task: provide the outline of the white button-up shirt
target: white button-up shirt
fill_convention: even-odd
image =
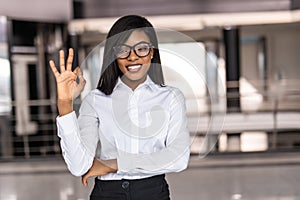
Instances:
[[[61,146],[64,159],[71,173],[76,176],[80,176],[86,173],[92,165],[94,158],[98,158],[104,160],[117,159],[118,170],[117,173],[111,173],[98,178],[105,180],[136,179],[172,172],[178,172],[185,169],[188,163],[190,153],[189,142],[189,132],[187,126],[187,122],[185,100],[181,91],[173,87],[156,85],[148,76],[146,81],[140,85],[133,91],[119,79],[111,95],[106,95],[97,89],[93,90],[86,96],[81,105],[78,119],[75,112],[57,118],[58,135],[61,139]]]

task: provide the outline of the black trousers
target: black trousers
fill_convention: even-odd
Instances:
[[[96,177],[94,187],[90,196],[90,200],[170,200],[169,193],[169,188],[167,183],[165,179],[165,175],[160,175],[142,179],[130,180],[125,179],[121,180],[100,180]]]

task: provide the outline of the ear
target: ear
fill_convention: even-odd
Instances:
[[[151,48],[150,52],[151,60],[153,58],[155,49],[153,48]]]

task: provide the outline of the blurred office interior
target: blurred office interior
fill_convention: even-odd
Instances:
[[[169,35],[160,35],[160,48],[187,50],[196,43],[199,51],[191,51],[191,56],[197,63],[202,76],[194,76],[193,71],[182,70],[184,63],[166,51],[162,51],[162,61],[166,84],[181,88],[186,98],[191,139],[191,160],[187,170],[178,174],[167,175],[171,186],[172,198],[176,200],[218,200],[222,199],[237,200],[293,200],[300,199],[300,88],[300,0],[196,0],[154,0],[150,1],[88,0],[1,0],[0,5],[0,200],[55,199],[65,200],[72,199],[87,199],[91,186],[85,188],[80,185],[80,178],[70,175],[62,159],[55,121],[57,114],[55,81],[48,65],[50,59],[58,60],[58,50],[74,47],[76,54],[74,66],[80,65],[88,82],[85,91],[95,88],[100,73],[96,63],[100,63],[101,48],[94,49],[104,41],[109,28],[118,17],[129,14],[139,14],[147,17],[156,28],[182,34],[186,40],[179,41]],[[85,94],[76,100],[77,106]]]

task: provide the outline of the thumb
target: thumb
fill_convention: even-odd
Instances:
[[[82,92],[86,84],[86,80],[84,79],[82,75],[80,75],[79,78],[79,83],[77,83],[77,87],[79,88],[80,92]]]
[[[86,80],[84,79],[82,75],[80,75],[79,78],[80,82],[79,80],[79,84],[80,84],[84,86],[86,84]]]

